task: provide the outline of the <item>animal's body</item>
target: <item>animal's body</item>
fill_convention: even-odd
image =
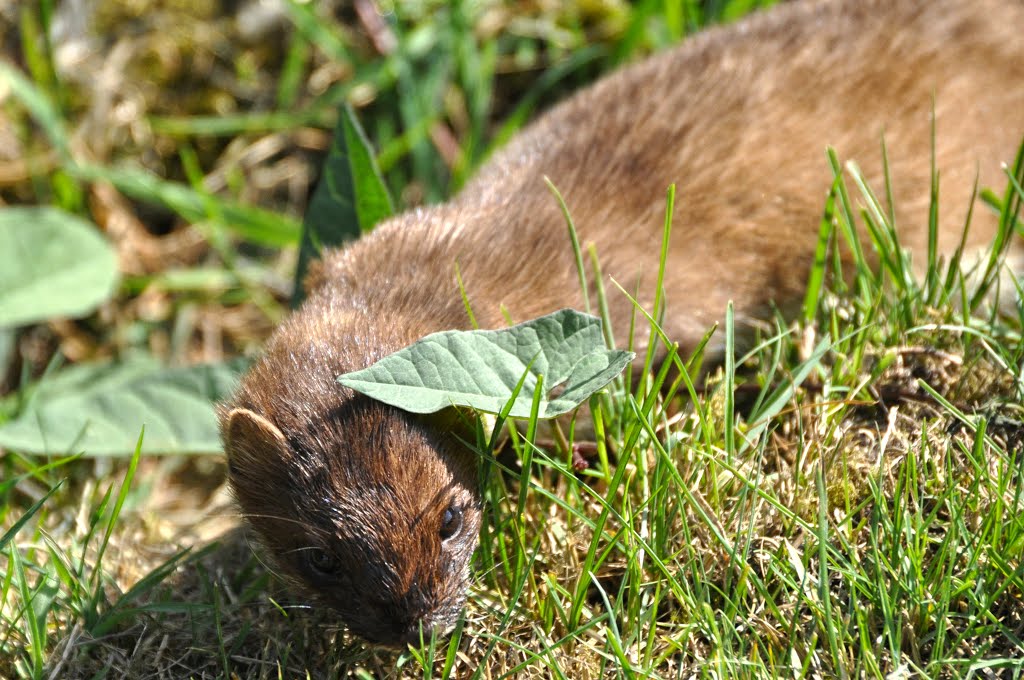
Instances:
[[[561,210],[542,180],[549,176],[564,196],[583,242],[595,244],[604,275],[641,292],[641,302],[651,303],[667,185],[678,185],[666,280],[666,330],[686,353],[733,302],[740,318],[752,319],[802,299],[827,191],[832,181],[824,150],[831,144],[842,159],[854,159],[882,193],[881,139],[887,146],[901,240],[923,262],[926,244],[933,111],[935,116],[937,165],[941,174],[940,250],[950,252],[958,242],[974,185],[1005,187],[1001,164],[1011,161],[1024,132],[1024,3],[1017,0],[832,0],[788,4],[689,39],[678,48],[622,69],[552,109],[503,148],[452,201],[398,215],[349,247],[326,254],[304,305],[281,325],[221,416],[232,484],[242,511],[277,564],[307,591],[337,609],[350,629],[372,641],[392,644],[417,637],[421,626],[446,629],[460,613],[480,516],[475,461],[437,419],[418,418],[352,393],[335,382],[339,374],[362,368],[432,332],[470,326],[455,278],[458,262],[475,316],[483,328],[504,326],[503,305],[517,322],[582,303],[574,260]],[[987,245],[995,228],[995,218],[977,205],[969,245]],[[610,292],[612,324],[624,330],[633,311],[627,297]]]

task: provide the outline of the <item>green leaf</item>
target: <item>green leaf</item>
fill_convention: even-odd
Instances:
[[[214,403],[230,395],[244,366],[243,361],[167,369],[153,359],[139,359],[123,363],[73,366],[42,382],[33,393],[24,411],[15,419],[0,427],[0,446],[26,453],[57,453],[81,451],[90,456],[107,455],[124,456],[133,454],[143,425],[146,433],[142,453],[217,453],[221,449]]]
[[[552,418],[575,408],[621,373],[635,355],[629,352],[606,349],[599,319],[573,310],[566,309],[506,329],[487,331],[448,331],[432,334],[362,370],[339,376],[340,383],[372,398],[414,413],[431,413],[453,405],[464,406],[490,413],[499,413],[511,398],[518,383],[526,377],[509,413],[512,418],[528,418],[539,375],[549,390],[543,395],[539,413],[541,418]]]
[[[10,327],[37,322],[56,316],[79,316],[87,314],[112,295],[118,278],[116,257],[113,249],[92,224],[74,215],[49,207],[13,207],[0,210],[0,327]]]
[[[350,107],[345,106],[341,112],[333,138],[332,146],[325,162],[320,180],[310,202],[304,221],[293,302],[297,306],[303,297],[302,283],[310,262],[318,258],[323,248],[338,246],[372,230],[375,225],[393,214],[393,204],[379,171],[371,148]]]
[[[351,178],[354,189],[355,204],[360,230],[364,233],[371,231],[378,223],[391,216],[394,212],[393,202],[379,171],[372,148],[364,132],[350,107],[346,106],[340,118],[344,134]]]

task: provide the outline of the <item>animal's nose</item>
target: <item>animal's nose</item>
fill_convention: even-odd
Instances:
[[[365,611],[370,625],[362,634],[377,644],[402,650],[408,645],[419,646],[421,640],[429,640],[435,627],[427,622],[428,618],[424,611],[393,607],[367,607]]]
[[[401,621],[393,619],[389,620],[382,619],[375,622],[374,631],[365,630],[360,633],[375,644],[403,651],[407,645],[418,647],[422,641],[428,641],[433,633],[433,627],[418,619]]]
[[[429,625],[425,625],[418,621],[406,627],[402,634],[401,643],[404,645],[411,645],[417,648],[421,643],[421,641],[425,642],[430,640],[432,633],[432,629]]]

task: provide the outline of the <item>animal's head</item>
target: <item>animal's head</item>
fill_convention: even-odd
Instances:
[[[455,623],[464,605],[471,557],[475,547],[481,519],[475,455],[444,428],[361,396],[349,396],[324,412],[314,412],[301,424],[291,414],[276,424],[274,415],[241,405],[221,410],[221,425],[231,485],[242,512],[284,576],[305,593],[337,610],[350,630],[373,643],[392,646],[417,641],[421,633],[444,632]]]

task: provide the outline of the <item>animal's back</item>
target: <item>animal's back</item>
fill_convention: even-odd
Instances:
[[[832,145],[842,161],[856,160],[877,195],[885,196],[881,143],[885,139],[899,235],[920,269],[926,253],[934,113],[935,158],[940,177],[939,250],[947,255],[959,244],[974,185],[1001,189],[1007,184],[1002,165],[1011,162],[1024,134],[1024,3],[1019,0],[819,0],[786,4],[695,36],[679,47],[620,70],[555,107],[496,154],[451,202],[397,215],[366,238],[326,256],[320,285],[300,314],[285,325],[279,341],[290,349],[310,337],[326,338],[335,349],[329,363],[334,374],[361,368],[435,330],[469,327],[456,276],[457,266],[477,320],[482,327],[505,326],[506,313],[518,322],[564,307],[583,307],[563,214],[543,181],[547,176],[563,194],[583,242],[594,244],[603,271],[649,306],[654,296],[666,187],[678,185],[666,279],[665,329],[687,354],[732,301],[741,320],[762,318],[775,305],[785,310],[802,300],[827,192],[833,179],[824,150]],[[974,252],[990,243],[997,223],[990,209],[975,204],[968,246]],[[621,338],[633,312],[631,301],[605,282],[613,324]]]
[[[697,340],[733,299],[742,314],[755,316],[769,304],[799,298],[805,285],[825,196],[832,180],[824,149],[832,145],[842,160],[856,160],[879,196],[884,195],[881,146],[884,135],[901,239],[922,261],[926,242],[933,109],[935,114],[936,160],[940,175],[940,250],[949,253],[958,243],[976,176],[982,187],[1004,188],[1002,164],[1011,162],[1024,131],[1024,3],[990,0],[845,0],[794,3],[694,37],[681,47],[622,70],[558,107],[502,151],[457,198],[508,215],[502,235],[487,233],[488,241],[541,262],[537,273],[566,266],[563,218],[541,179],[547,175],[564,194],[582,238],[595,244],[605,272],[631,290],[639,279],[644,300],[650,302],[667,185],[678,184],[667,283],[670,329],[685,347]],[[984,209],[976,209],[970,244],[988,245],[996,222]],[[504,302],[516,309],[516,291],[509,288]],[[621,320],[629,305],[619,304]],[[465,277],[472,293],[472,271]]]

